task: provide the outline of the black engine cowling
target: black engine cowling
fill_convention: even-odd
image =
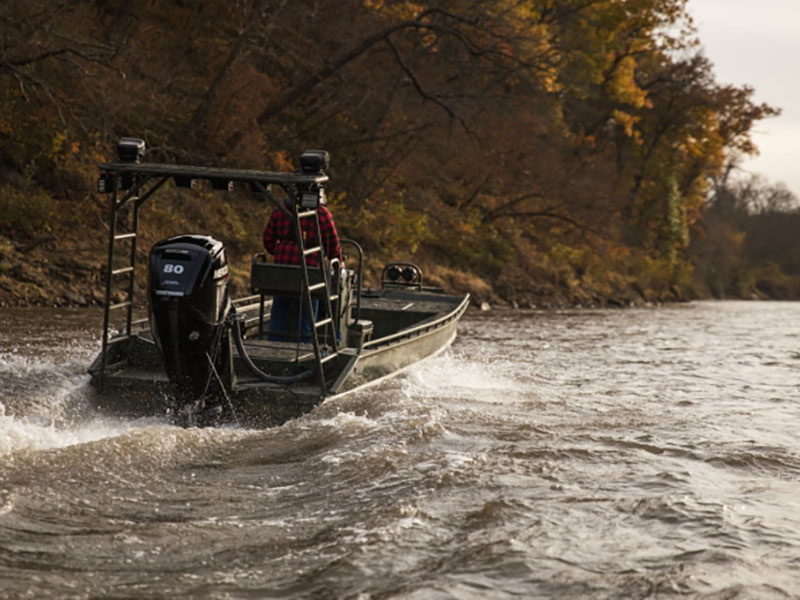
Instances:
[[[178,408],[197,401],[205,395],[211,386],[215,386],[213,370],[217,370],[217,377],[226,370],[231,351],[229,338],[224,324],[231,307],[227,291],[228,267],[223,243],[209,236],[183,235],[163,240],[155,244],[150,252],[148,281],[149,317],[154,339],[162,355]]]

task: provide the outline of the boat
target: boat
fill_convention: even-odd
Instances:
[[[170,181],[189,192],[202,181],[223,192],[240,186],[266,198],[265,205],[286,211],[297,232],[308,218],[321,241],[318,207],[324,202],[329,155],[321,149],[302,153],[299,171],[289,173],[144,162],[146,143],[139,138],[122,138],[117,147],[118,160],[99,165],[98,192],[108,196],[108,248],[101,351],[89,367],[94,406],[103,412],[132,416],[165,415],[182,426],[203,426],[229,423],[258,427],[275,426],[307,413],[325,400],[347,394],[392,376],[449,346],[457,335],[457,323],[469,305],[469,294],[448,294],[441,288],[423,284],[423,271],[411,262],[391,262],[383,268],[379,287],[362,286],[364,252],[356,240],[340,239],[348,263],[326,257],[322,245],[307,247],[300,236],[300,265],[275,264],[262,253],[253,256],[250,267],[250,295],[231,300],[228,290],[229,269],[224,244],[210,235],[178,234],[158,242],[150,249],[147,268],[147,318],[134,319],[134,296],[141,207]],[[299,323],[300,306],[309,314],[320,308],[310,332],[288,331],[277,339],[269,333],[269,312],[274,296],[295,298],[289,323]],[[282,190],[286,197],[279,201],[272,189]],[[321,261],[307,259],[317,253]]]

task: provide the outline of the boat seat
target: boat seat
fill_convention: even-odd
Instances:
[[[253,261],[251,271],[251,289],[253,293],[268,296],[278,295],[292,297],[299,297],[303,286],[303,271],[301,265],[290,265]],[[313,286],[323,281],[322,270],[316,266],[308,268],[310,285]],[[324,299],[324,287],[312,292],[312,297],[316,299]]]

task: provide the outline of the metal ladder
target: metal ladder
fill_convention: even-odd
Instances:
[[[306,312],[312,322],[311,335],[315,358],[316,375],[323,399],[328,391],[325,381],[324,364],[335,359],[339,356],[336,322],[332,308],[332,301],[338,300],[338,294],[331,295],[330,291],[331,281],[330,269],[326,264],[318,212],[318,208],[304,209],[298,204],[294,204],[293,212],[303,275],[303,289],[301,295],[304,301]],[[313,320],[313,301],[312,294],[320,290],[324,290],[324,308],[326,312],[325,318],[318,321]],[[302,233],[302,221],[313,218],[316,241],[316,245],[306,249]],[[322,278],[320,282],[311,284],[307,257],[318,254]],[[318,332],[321,328],[331,347],[324,356]]]
[[[151,185],[142,194],[143,186],[152,180],[151,175],[126,174],[111,173],[107,182],[111,190],[109,197],[109,234],[102,345],[100,372],[101,387],[103,386],[106,368],[108,364],[108,352],[111,345],[129,341],[132,336],[133,299],[135,287],[135,270],[140,208],[148,198],[154,194],[169,178],[163,177]],[[112,339],[109,334],[110,316],[112,310],[126,309],[125,330]],[[132,222],[127,233],[117,233],[119,211],[132,201]],[[130,242],[129,251],[127,255],[127,264],[117,268],[113,267],[117,242]],[[128,276],[123,300],[112,304],[112,295],[115,279],[121,276]],[[121,199],[118,192],[129,190]]]
[[[108,361],[108,353],[110,345],[130,341],[133,307],[133,300],[135,280],[135,270],[139,217],[139,209],[144,199],[139,199],[139,182],[137,181],[133,190],[119,201],[115,182],[114,192],[110,195],[109,210],[109,237],[105,295],[101,363],[101,381],[104,376]],[[126,309],[125,327],[124,331],[112,339],[109,334],[110,316],[112,311]],[[117,233],[119,210],[129,202],[133,202],[132,215],[132,222],[127,233]],[[115,249],[118,242],[126,242],[130,244],[126,265],[114,268]],[[112,296],[115,280],[120,277],[127,277],[124,288],[124,299],[112,304]]]

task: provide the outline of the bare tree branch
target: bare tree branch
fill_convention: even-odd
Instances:
[[[397,63],[410,79],[416,91],[424,100],[432,102],[441,108],[452,118],[457,120],[461,125],[465,132],[472,135],[471,129],[465,120],[461,116],[457,114],[445,103],[440,100],[435,96],[429,94],[425,91],[417,78],[411,70],[405,63],[402,57],[396,47],[388,37],[384,40],[393,53]]]
[[[536,198],[540,199],[544,197],[536,191],[528,194],[524,194],[508,201],[502,204],[493,210],[487,211],[483,217],[482,222],[487,223],[502,217],[515,214],[511,209],[526,200]]]
[[[187,130],[194,130],[204,121],[222,83],[228,76],[234,63],[243,52],[264,18],[269,0],[260,0],[253,9],[248,23],[244,30],[234,43],[225,61],[201,100],[195,109],[187,125]],[[278,6],[273,13],[273,21],[287,3],[289,0],[281,0]]]
[[[256,119],[257,123],[262,126],[279,113],[308,93],[316,86],[329,78],[345,66],[362,55],[380,42],[387,40],[394,34],[400,31],[413,29],[426,30],[448,35],[458,39],[473,57],[482,57],[499,52],[495,49],[481,47],[458,29],[423,20],[433,15],[439,15],[460,23],[465,24],[490,34],[495,39],[497,35],[462,17],[439,9],[427,9],[412,20],[400,22],[385,28],[366,38],[337,59],[327,64],[315,74],[309,77],[270,104],[266,108]]]
[[[598,235],[602,235],[600,231],[594,229],[568,216],[546,210],[540,211],[523,211],[497,215],[494,220],[505,218],[523,218],[527,219],[544,218],[558,220],[569,224],[579,230],[591,233]]]

